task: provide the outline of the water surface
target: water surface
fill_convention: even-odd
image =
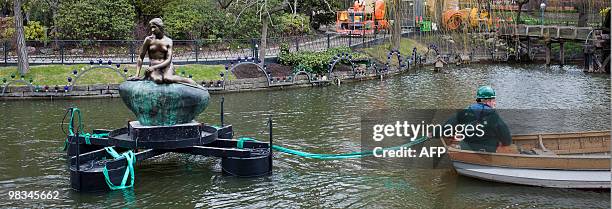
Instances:
[[[139,208],[147,206],[160,207],[194,207],[217,208],[261,207],[370,208],[391,207],[414,208],[534,208],[558,207],[579,208],[606,208],[610,206],[610,193],[578,190],[542,188],[488,182],[460,176],[450,169],[419,169],[391,170],[362,168],[358,159],[331,161],[323,161],[276,153],[274,164],[274,174],[266,177],[246,179],[221,175],[219,159],[171,153],[147,160],[136,167],[136,180],[134,189],[94,194],[81,194],[70,190],[65,154],[61,149],[66,135],[59,129],[66,107],[77,106],[82,110],[86,129],[101,128],[113,129],[125,126],[134,116],[119,99],[85,99],[81,100],[56,100],[0,101],[0,158],[0,207],[72,207],[95,208],[118,207]],[[586,74],[576,67],[550,68],[534,65],[515,66],[501,65],[477,65],[450,70],[445,73],[434,73],[426,69],[381,81],[376,80],[325,87],[304,88],[281,91],[263,91],[225,94],[226,122],[233,124],[237,136],[267,137],[266,119],[273,116],[275,142],[287,147],[315,153],[342,153],[360,150],[360,116],[374,110],[411,108],[418,109],[444,109],[463,108],[473,102],[474,91],[479,85],[490,84],[497,90],[499,109],[562,109],[577,112],[584,117],[555,131],[609,130],[609,121],[591,120],[597,110],[610,110],[610,76]],[[59,191],[59,200],[8,200],[8,191],[34,190]],[[219,124],[219,103],[221,95],[213,95],[210,107],[196,120],[213,124]]]

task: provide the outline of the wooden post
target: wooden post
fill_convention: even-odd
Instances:
[[[564,50],[564,43],[562,40],[560,43],[559,41],[560,46],[559,50],[560,50],[559,54],[560,58],[560,66],[563,67],[565,63],[564,56],[565,55]]]
[[[533,60],[531,56],[532,52],[531,42],[531,38],[529,37],[527,37],[527,50],[528,56],[527,56],[530,62],[531,61]]]
[[[546,42],[545,44],[545,48],[546,62],[546,66],[550,66],[551,54],[551,46],[550,42]]]

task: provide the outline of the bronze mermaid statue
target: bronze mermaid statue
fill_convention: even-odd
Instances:
[[[146,37],[142,46],[137,60],[136,71],[136,75],[129,78],[130,81],[141,80],[151,80],[159,84],[165,84],[175,83],[190,84],[195,87],[204,88],[191,79],[182,77],[175,74],[175,69],[172,63],[173,49],[173,41],[164,34],[164,24],[160,18],[153,18],[149,23],[149,29],[152,34]],[[150,65],[144,72],[144,77],[140,77],[140,73],[144,59],[148,53]]]

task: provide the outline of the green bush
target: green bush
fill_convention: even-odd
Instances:
[[[243,10],[244,8],[237,6],[224,9],[220,9],[212,1],[186,0],[177,0],[168,6],[164,11],[163,20],[166,25],[166,29],[170,37],[177,40],[184,39],[223,39],[232,38],[247,39],[259,36],[260,27],[261,23],[255,14],[255,10],[250,8]],[[238,13],[241,16],[237,19]],[[233,46],[238,43],[232,43]]]
[[[46,29],[40,22],[36,21],[30,21],[26,27],[25,25],[24,33],[26,39],[29,40],[35,40],[39,41],[48,39],[47,38],[46,33]]]
[[[297,52],[289,53],[282,50],[278,57],[279,63],[284,65],[291,66],[298,66],[300,67],[295,69],[303,69],[311,73],[319,74],[326,73],[328,69],[330,60],[335,56],[343,53],[351,55],[353,59],[359,59],[368,57],[364,54],[352,52],[350,48],[346,47],[339,47],[337,48],[331,48],[325,51],[319,52]],[[350,64],[348,61],[342,60],[342,64]]]
[[[289,36],[294,36],[306,34],[310,33],[310,24],[309,17],[301,14],[283,13],[278,19],[280,23],[278,28],[281,34]]]
[[[164,21],[166,31],[171,38],[176,39],[196,39],[201,38],[201,29],[205,21],[205,14],[201,10],[207,10],[200,7],[206,8],[206,4],[191,5],[184,3],[180,1],[175,4],[169,7],[168,11],[165,14],[163,19]]]
[[[92,39],[97,40],[120,39],[131,39],[134,26],[135,14],[134,7],[131,0],[68,0],[61,1],[55,21],[60,37],[64,39]]]
[[[217,11],[215,6],[209,1],[187,0],[178,0],[169,5],[164,11],[163,19],[166,26],[166,30],[172,39],[200,39],[213,37],[217,37],[219,35],[219,31],[223,31],[225,18],[223,11]]]
[[[7,17],[5,18],[0,18],[0,39],[3,40],[9,40],[13,38],[15,31],[16,33],[15,26],[14,17]]]

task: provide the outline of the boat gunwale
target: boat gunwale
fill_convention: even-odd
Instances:
[[[611,157],[611,155],[586,155],[582,156],[576,155],[529,155],[525,154],[503,153],[499,153],[485,152],[466,150],[459,149],[446,146],[447,150],[450,151],[456,152],[473,154],[486,155],[501,156],[514,157],[537,158],[542,158],[565,159],[607,159]]]
[[[549,170],[570,171],[612,171],[610,168],[598,168],[594,169],[588,168],[566,168],[546,167],[523,167],[511,166],[496,164],[490,165],[492,164],[486,165],[480,164],[472,162],[451,159],[452,163],[457,162],[467,164],[477,165],[490,167],[509,168],[521,169],[542,170]]]
[[[555,170],[595,170],[603,171],[610,170],[610,162],[606,163],[602,163],[601,160],[609,161],[612,155],[533,155],[510,153],[497,153],[477,151],[468,150],[464,150],[452,147],[447,144],[444,138],[440,138],[441,142],[446,148],[451,161],[493,167],[519,168],[530,169]],[[540,134],[535,134],[517,135],[515,136],[528,137],[550,136],[585,135],[581,137],[604,136],[610,136],[610,131],[588,131],[590,132],[568,133],[560,133],[552,134],[548,133]],[[547,166],[542,161],[559,162],[574,160],[582,162],[586,160],[597,160],[599,166],[584,166],[584,168],[575,165],[571,166]],[[480,160],[469,160],[476,157],[487,158],[495,158],[499,160],[492,159]],[[534,163],[539,163],[544,166],[537,167],[533,165],[535,158],[539,161]],[[509,162],[519,162],[517,163],[507,163]],[[522,162],[531,162],[529,163],[520,163]],[[537,141],[537,138],[532,139]]]
[[[476,154],[489,155],[516,157],[539,158],[549,158],[572,159],[592,159],[600,159],[610,158],[610,155],[606,156],[602,155],[587,155],[583,156],[573,155],[531,155],[508,153],[500,153],[486,152],[467,150],[458,149],[453,147],[448,146],[444,138],[440,138],[442,144],[446,147],[448,151]],[[515,137],[519,137],[519,140],[533,140],[538,139],[538,136],[542,136],[543,139],[551,139],[549,138],[543,138],[546,136],[551,136],[555,135],[560,136],[567,136],[561,138],[572,138],[565,135],[588,134],[597,134],[603,136],[611,136],[611,130],[607,130],[605,131],[591,131],[579,132],[557,133],[540,133],[528,134],[512,135],[513,142]],[[535,137],[535,139],[525,138],[520,137]],[[594,137],[592,136],[582,136],[585,137]],[[578,137],[577,135],[573,138]]]

